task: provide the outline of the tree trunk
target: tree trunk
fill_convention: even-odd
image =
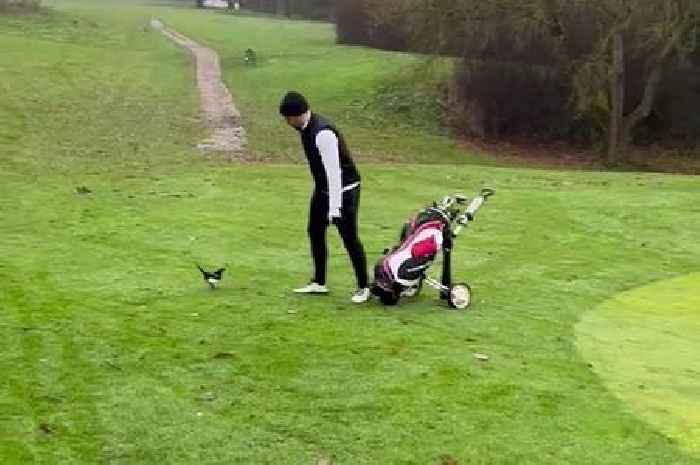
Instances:
[[[661,80],[662,74],[663,63],[656,64],[649,77],[646,84],[643,99],[639,106],[624,119],[623,134],[622,133],[621,145],[624,150],[631,140],[632,131],[640,121],[648,117],[651,112],[659,84]]]
[[[289,8],[288,7],[289,0],[276,0],[276,15],[281,16],[286,16]]]
[[[620,154],[624,152],[624,143],[621,142],[623,138],[625,87],[624,48],[622,34],[618,32],[613,36],[612,47],[613,67],[610,79],[610,117],[608,149],[608,163],[612,165],[616,163],[619,159]]]
[[[623,132],[621,136],[621,146],[624,151],[631,140],[632,131],[639,123],[650,115],[661,80],[665,63],[675,48],[680,37],[678,30],[675,30],[666,43],[652,64],[652,68],[646,83],[643,97],[641,103],[623,120]]]

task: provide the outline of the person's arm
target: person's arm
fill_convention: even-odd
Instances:
[[[340,218],[341,214],[340,210],[342,203],[342,181],[339,152],[338,143],[338,139],[335,133],[330,130],[321,130],[316,137],[316,144],[319,150],[324,168],[326,173],[328,189],[329,201],[328,219],[330,223],[335,218]]]

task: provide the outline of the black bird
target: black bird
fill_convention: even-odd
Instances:
[[[207,282],[211,289],[216,289],[217,286],[222,279],[223,272],[225,271],[225,268],[219,268],[218,270],[210,272],[205,270],[198,264],[196,265],[202,274],[203,279]]]

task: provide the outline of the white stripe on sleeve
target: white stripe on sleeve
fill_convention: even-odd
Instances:
[[[319,132],[316,137],[316,144],[320,153],[327,178],[329,198],[329,216],[340,216],[340,210],[342,202],[342,181],[339,154],[338,139],[335,133],[330,130],[326,129]]]

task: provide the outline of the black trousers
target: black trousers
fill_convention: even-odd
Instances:
[[[353,189],[343,192],[341,211],[341,219],[334,221],[351,260],[356,277],[358,288],[368,288],[367,262],[364,248],[358,235],[358,216],[360,197],[360,185]],[[314,282],[325,286],[326,280],[327,251],[326,236],[326,231],[329,225],[328,218],[329,200],[328,195],[320,192],[314,192],[311,199],[308,227],[308,232],[314,265]]]

